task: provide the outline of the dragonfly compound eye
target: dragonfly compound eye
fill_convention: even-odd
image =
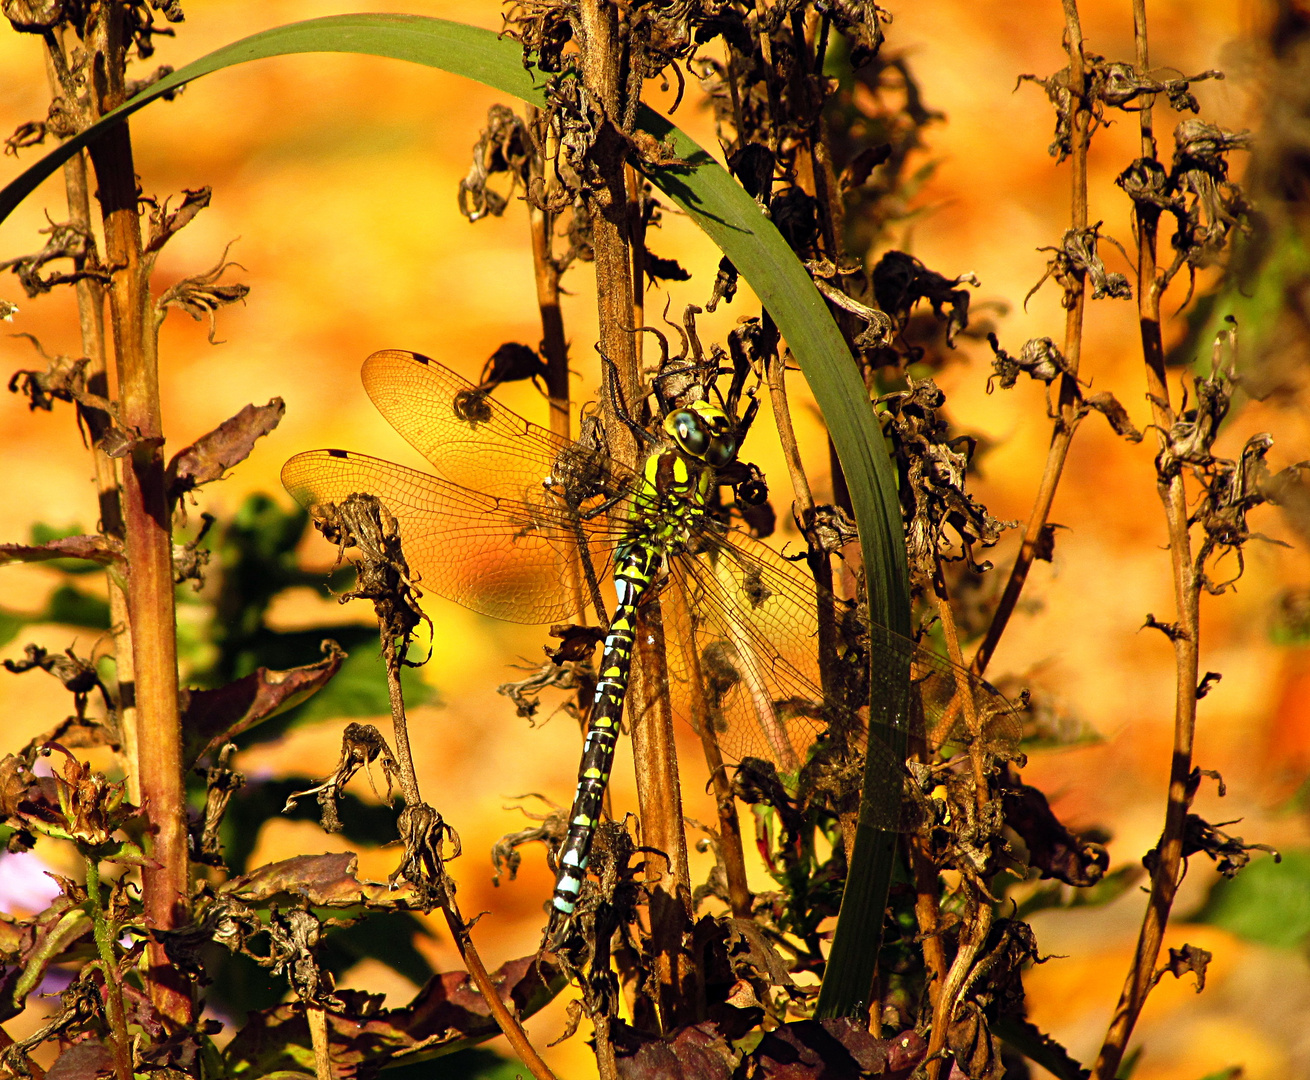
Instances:
[[[711,436],[709,430],[703,419],[696,413],[687,409],[680,409],[670,415],[666,424],[666,428],[683,451],[696,458],[702,458],[711,446]]]
[[[730,436],[723,436],[715,439],[705,453],[704,458],[707,464],[716,469],[724,468],[732,462],[736,455],[736,440]]]

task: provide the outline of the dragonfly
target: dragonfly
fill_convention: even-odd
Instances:
[[[377,496],[397,522],[405,555],[419,587],[494,618],[529,624],[550,624],[578,616],[591,606],[607,629],[568,828],[558,859],[549,932],[559,932],[576,910],[620,732],[641,606],[670,589],[679,600],[666,620],[667,689],[674,714],[712,728],[728,758],[762,757],[794,777],[812,748],[839,723],[857,729],[862,720],[823,692],[817,656],[818,618],[814,581],[796,564],[715,511],[719,480],[735,463],[744,424],[706,393],[666,406],[640,470],[615,461],[591,426],[574,442],[521,417],[451,369],[418,353],[389,349],[369,355],[361,371],[366,392],[383,416],[438,472],[436,476],[354,451],[324,448],[295,455],[282,468],[282,484],[311,515],[356,493]],[[966,717],[1010,738],[1018,725],[1009,703],[973,675],[890,631],[875,626],[867,642],[877,669],[910,672],[912,705],[927,729],[960,728]],[[900,785],[891,784],[873,826],[894,831],[899,825]],[[865,725],[863,752],[888,753]],[[601,583],[612,583],[614,612],[607,612]],[[890,762],[894,777],[904,773],[904,762]]]

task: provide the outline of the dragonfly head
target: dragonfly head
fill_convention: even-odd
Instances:
[[[704,401],[694,401],[669,413],[664,420],[665,431],[685,454],[716,469],[724,468],[736,458],[737,442],[735,430],[725,410]]]

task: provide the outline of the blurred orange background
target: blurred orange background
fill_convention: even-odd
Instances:
[[[131,125],[142,188],[159,198],[212,184],[214,204],[164,249],[153,290],[215,264],[229,242],[250,299],[219,314],[218,346],[206,342],[207,327],[172,313],[162,330],[160,379],[170,454],[250,403],[283,397],[286,419],[227,480],[202,490],[199,506],[224,518],[251,492],[270,492],[289,506],[277,478],[283,460],[306,448],[340,445],[420,467],[422,463],[371,407],[357,379],[362,358],[380,347],[418,350],[472,377],[502,341],[538,342],[540,334],[523,207],[472,226],[457,213],[455,195],[489,106],[502,98],[480,85],[414,65],[354,56],[320,55],[263,60],[199,80],[175,102],[150,106]],[[1034,686],[1100,741],[1033,754],[1025,773],[1073,828],[1107,827],[1113,868],[1137,863],[1160,833],[1172,736],[1173,654],[1163,635],[1140,629],[1147,615],[1174,618],[1164,518],[1155,492],[1154,437],[1129,445],[1093,415],[1079,430],[1051,518],[1062,525],[1053,562],[1035,565],[1018,612],[987,674]],[[937,167],[893,243],[946,275],[976,272],[975,309],[991,317],[1012,353],[1029,337],[1064,336],[1058,289],[1050,284],[1022,306],[1068,222],[1069,170],[1046,155],[1054,118],[1040,88],[1014,85],[1019,73],[1049,74],[1064,66],[1061,6],[1053,0],[892,4],[887,48],[907,55],[929,105],[948,118],[929,130],[927,154]],[[531,729],[493,689],[539,655],[544,630],[495,622],[434,598],[438,652],[423,674],[440,696],[410,723],[426,795],[462,833],[465,855],[454,867],[465,915],[486,912],[474,933],[489,967],[536,948],[550,881],[539,853],[528,850],[520,880],[492,889],[486,851],[522,820],[504,805],[532,790],[565,802],[572,794],[579,736],[565,716]],[[1200,705],[1196,764],[1223,772],[1227,799],[1204,786],[1195,810],[1210,821],[1243,820],[1232,832],[1282,848],[1307,845],[1305,813],[1285,809],[1310,767],[1310,712],[1305,705],[1306,651],[1271,644],[1276,601],[1285,587],[1310,583],[1305,549],[1251,542],[1239,589],[1203,602],[1202,667],[1224,677]],[[1172,925],[1165,945],[1197,944],[1215,953],[1204,994],[1168,978],[1154,991],[1137,1031],[1139,1080],[1185,1080],[1240,1064],[1251,1079],[1310,1075],[1310,968],[1304,954],[1251,944],[1214,927]],[[1085,1062],[1094,1057],[1127,970],[1145,895],[1133,889],[1107,908],[1041,914],[1033,920],[1042,954],[1057,957],[1027,974],[1031,1017]],[[990,349],[969,339],[939,378],[953,423],[992,442],[972,491],[1000,519],[1027,518],[1051,437],[1040,384],[987,394]],[[95,527],[92,469],[66,407],[51,416],[0,398],[0,538],[21,540],[33,521]],[[1229,78],[1195,86],[1206,120],[1234,129],[1259,125],[1261,82],[1253,41],[1268,13],[1260,2],[1149,0],[1153,63],[1187,72],[1223,67]],[[190,4],[176,40],[159,39],[155,62],[180,65],[236,38],[297,19],[384,7],[357,3],[214,0]],[[1119,397],[1140,430],[1149,423],[1133,303],[1090,303],[1081,377]],[[1091,145],[1090,219],[1130,246],[1129,202],[1112,179],[1137,153],[1136,123],[1119,116]],[[1251,433],[1273,431],[1272,469],[1310,456],[1310,418],[1302,401],[1247,402],[1224,430],[1217,452],[1233,458]],[[5,32],[0,35],[0,131],[45,115],[48,96],[38,39]],[[240,757],[236,767],[252,773],[327,775],[337,764],[340,725],[324,724]],[[13,750],[67,713],[67,696],[52,679],[0,677],[0,708]],[[719,255],[688,221],[667,213],[651,247],[693,271],[693,281],[670,287],[671,311],[707,299]],[[36,335],[51,354],[81,352],[71,290],[29,302],[6,276],[0,294],[21,307],[10,329]],[[586,267],[565,277],[577,401],[596,395],[594,289]],[[51,180],[0,228],[0,261],[40,247],[36,230],[64,216],[62,179]],[[1087,48],[1116,60],[1132,58],[1131,5],[1098,0],[1080,5]],[[310,825],[273,820],[263,828],[253,862],[345,846]],[[273,612],[282,628],[368,617],[306,588]],[[39,566],[3,569],[0,605],[39,611],[57,578]],[[497,2],[411,2],[405,10],[500,29]],[[343,980],[403,1003],[413,988],[374,963]],[[796,409],[811,475],[823,495],[827,460],[811,409]],[[545,1054],[562,1075],[589,1076],[595,1068],[580,1035]],[[693,85],[674,119],[709,149],[717,143]],[[1199,856],[1184,883],[1175,913],[1195,911],[1216,875]],[[59,651],[74,642],[67,627],[30,627],[2,651],[15,658],[29,639]],[[720,340],[738,317],[757,310],[746,293],[702,323],[705,340]],[[750,451],[771,476],[780,518],[787,518],[780,457],[757,434]],[[41,366],[27,341],[1,338],[0,371]],[[562,1034],[562,1001],[527,1024],[538,1047]],[[440,970],[458,967],[458,956],[434,919],[434,939],[419,943]],[[529,386],[505,390],[506,403],[544,424],[545,403]],[[1268,507],[1253,515],[1252,529],[1297,544],[1289,523]],[[711,818],[694,765],[685,781],[689,816]],[[631,766],[621,756],[614,784],[616,809],[633,805]],[[365,852],[362,872],[385,878],[397,852]],[[317,537],[303,549],[306,563],[326,568],[334,552]],[[989,556],[1005,574],[1018,540],[1013,532]],[[33,148],[0,166],[6,183],[41,153]],[[1156,118],[1164,155],[1174,118],[1161,104]],[[1101,251],[1111,269],[1131,272],[1108,244]],[[1168,313],[1181,303],[1185,283],[1165,297]],[[646,310],[653,321],[665,298],[653,291]]]

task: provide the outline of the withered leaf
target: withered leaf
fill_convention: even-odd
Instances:
[[[2,7],[4,16],[10,20],[15,30],[30,33],[39,33],[48,30],[66,17],[62,0],[4,0]]]
[[[175,501],[182,494],[199,486],[222,478],[223,474],[248,456],[256,440],[272,431],[286,412],[282,398],[276,397],[263,406],[246,405],[240,412],[175,455],[168,465],[167,480],[170,499]]]
[[[327,683],[339,669],[346,655],[335,642],[325,641],[326,658],[316,663],[285,670],[274,670],[262,667],[243,678],[213,690],[188,690],[183,692],[182,717],[185,759],[189,768],[200,758],[224,743],[260,723],[301,703]]]
[[[974,1001],[967,1001],[962,1003],[949,1026],[947,1043],[956,1060],[956,1064],[970,1080],[999,1080],[1003,1072],[999,1042],[989,1029],[986,1019]]]
[[[734,1075],[737,1055],[713,1022],[709,1021],[680,1029],[667,1038],[655,1039],[644,1037],[627,1025],[612,1025],[612,1034],[615,1041],[617,1073],[621,1080],[727,1080]]]
[[[1195,989],[1198,994],[1204,989],[1206,973],[1212,954],[1206,950],[1190,944],[1185,944],[1181,949],[1169,948],[1169,960],[1157,971],[1154,982],[1158,982],[1167,973],[1181,979],[1185,974],[1192,973],[1196,979]]]
[[[923,1058],[927,1045],[912,1032],[905,1032],[890,1039],[876,1039],[857,1025],[808,1020],[784,1024],[765,1035],[754,1052],[747,1056],[748,1075],[771,1080],[841,1080],[872,1076],[907,1077]]]
[[[378,1009],[377,1000],[350,990],[336,990],[346,1009],[328,1012],[329,1049],[335,1077],[371,1076],[384,1065],[423,1060],[438,1051],[445,1053],[480,1042],[500,1032],[484,1001],[464,971],[434,975],[406,1008]],[[280,1070],[292,1070],[311,1053],[311,1041],[303,1008],[296,1002],[249,1014],[249,1020],[224,1053],[228,1061],[249,1063],[257,1076],[277,1075]],[[532,956],[510,961],[490,974],[511,1011],[523,1019],[532,1015],[553,999],[568,982],[559,970]]]
[[[1083,399],[1087,406],[1102,413],[1116,433],[1134,443],[1140,442],[1143,436],[1132,423],[1126,410],[1109,391],[1092,395]]]
[[[183,201],[176,210],[169,212],[167,200],[162,205],[153,209],[150,215],[150,235],[144,250],[147,254],[159,251],[175,233],[184,227],[202,210],[210,205],[213,189],[207,185],[199,189],[184,189]]]
[[[883,143],[876,146],[867,146],[857,152],[843,170],[839,178],[839,185],[844,192],[862,186],[868,179],[873,169],[887,161],[891,157],[892,149],[890,143]]]
[[[1277,863],[1282,857],[1272,846],[1261,843],[1248,843],[1241,838],[1225,833],[1220,827],[1210,823],[1196,814],[1189,813],[1185,819],[1182,855],[1184,859],[1201,852],[1215,862],[1217,871],[1230,880],[1249,863],[1252,851],[1261,850],[1271,854]],[[1159,850],[1158,846],[1148,851],[1141,862],[1153,874],[1159,860]],[[1201,773],[1197,772],[1192,779],[1198,785]],[[1223,822],[1219,825],[1229,825],[1234,822]]]
[[[88,945],[93,933],[93,920],[70,897],[61,895],[33,920],[21,923],[7,923],[4,946],[0,953],[6,970],[0,985],[0,1022],[6,1021],[23,1010],[28,995],[38,990],[49,966],[68,958],[73,951],[82,949],[84,940]]]
[[[208,316],[210,325],[209,342],[216,345],[216,317],[218,308],[243,300],[249,292],[249,286],[239,283],[218,285],[218,280],[228,268],[240,265],[226,260],[226,248],[223,257],[209,270],[180,281],[164,292],[156,302],[155,307],[157,320],[162,320],[168,307],[179,307],[198,322]]]
[[[225,883],[218,891],[222,894],[235,894],[247,902],[263,902],[282,894],[306,898],[312,904],[319,906],[346,906],[363,903],[379,890],[365,885],[356,878],[358,856],[353,852],[297,856],[265,865],[249,873]]]
[[[64,1051],[46,1073],[46,1080],[95,1080],[113,1073],[113,1059],[111,1053],[99,1040],[88,1038],[74,1044]]]
[[[1100,881],[1108,867],[1109,855],[1101,845],[1083,841],[1072,833],[1054,815],[1043,792],[1027,784],[1002,789],[1005,823],[1022,838],[1029,853],[1029,865],[1039,869],[1042,879],[1053,878],[1075,887],[1088,887]]]
[[[1055,538],[1056,530],[1067,527],[1051,522],[1046,522],[1042,526],[1033,550],[1033,559],[1050,562],[1053,558],[1055,545]]]

